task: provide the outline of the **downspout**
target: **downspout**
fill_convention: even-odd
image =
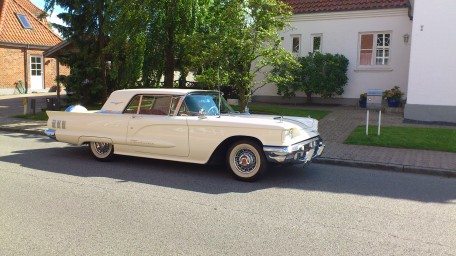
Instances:
[[[28,82],[28,53],[29,45],[28,43],[24,49],[24,84],[26,91],[27,94],[29,89]]]
[[[61,89],[60,80],[60,62],[58,58],[56,58],[56,71],[57,75],[56,79],[57,85],[57,110],[60,110],[60,100],[61,102],[60,95],[60,87]]]

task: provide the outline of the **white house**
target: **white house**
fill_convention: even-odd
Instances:
[[[407,99],[404,116],[404,119],[433,122],[441,122],[456,123],[456,8],[456,0],[437,0],[433,1],[425,0],[415,0],[413,4],[414,9],[413,16],[413,24],[412,41]]]
[[[297,56],[306,56],[309,52],[318,51],[325,53],[341,54],[348,58],[350,62],[348,72],[349,81],[342,96],[332,101],[344,104],[356,104],[360,94],[371,88],[386,90],[399,85],[402,91],[407,92],[412,24],[411,8],[409,0],[344,0],[340,1],[328,0],[283,0],[293,8],[294,14],[291,19],[290,27],[281,33],[284,48],[292,52]],[[256,91],[254,101],[283,101],[282,97],[277,95],[277,89],[275,85],[268,85]],[[297,98],[291,100],[303,102],[305,94],[299,94]]]
[[[405,94],[406,100],[404,119],[428,122],[456,123],[456,0],[382,0],[282,0],[292,7],[293,11],[290,27],[281,32],[283,47],[297,56],[305,56],[310,52],[319,51],[325,53],[340,53],[350,60],[348,72],[349,81],[342,96],[330,100],[334,103],[356,104],[360,94],[372,88],[386,90],[398,85]],[[277,87],[272,84],[258,89],[255,93],[253,101],[281,102],[286,101],[304,102],[304,93],[293,99],[285,99],[277,94]],[[325,101],[317,98],[316,101]]]

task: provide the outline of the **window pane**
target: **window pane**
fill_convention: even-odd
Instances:
[[[385,46],[390,46],[390,34],[385,34]]]
[[[23,28],[30,29],[31,29],[31,26],[28,20],[26,15],[22,14],[17,14],[17,16]]]
[[[376,58],[376,65],[383,65],[383,59],[381,58]]]
[[[321,51],[321,36],[317,36],[313,37],[313,52],[317,51]]]
[[[36,67],[37,69],[36,64],[31,64],[31,68],[34,69],[36,69]]]
[[[172,96],[144,96],[142,101],[141,104],[139,113],[141,114],[152,115],[168,115],[169,113]]]
[[[124,113],[135,114],[137,113],[138,105],[139,107],[140,96],[138,95],[134,97],[128,105],[124,112]]]
[[[371,65],[372,57],[373,50],[361,50],[360,59],[360,65]]]
[[[372,49],[373,47],[373,34],[366,34],[361,36],[361,49]]]
[[[383,46],[384,44],[384,34],[378,34],[377,37],[377,46]]]
[[[300,45],[300,38],[298,37],[293,37],[292,42],[292,52],[295,53],[299,53]]]
[[[37,70],[36,72],[37,76],[41,76],[41,70]]]
[[[31,70],[31,72],[32,76],[36,76],[36,70]]]

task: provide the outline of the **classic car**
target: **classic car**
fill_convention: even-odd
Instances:
[[[49,118],[45,133],[58,141],[79,145],[88,144],[91,154],[99,161],[110,161],[115,154],[202,164],[225,161],[228,168],[235,177],[244,181],[253,181],[263,174],[270,163],[283,164],[304,164],[321,155],[324,147],[318,131],[318,121],[310,118],[248,114],[236,113],[218,91],[186,89],[130,89],[114,91],[99,111],[86,111],[84,107],[75,108],[71,111],[47,111]]]

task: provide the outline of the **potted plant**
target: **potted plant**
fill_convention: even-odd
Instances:
[[[388,107],[399,107],[401,103],[402,96],[404,95],[403,93],[398,86],[394,86],[393,88],[384,92],[384,97],[387,101],[388,105]]]
[[[361,95],[360,93],[359,100],[359,107],[362,108],[366,108],[367,102],[367,93],[362,93]]]

